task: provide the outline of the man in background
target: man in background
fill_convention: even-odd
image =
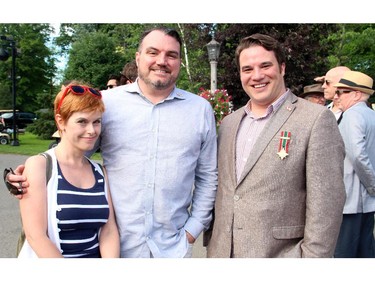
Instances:
[[[106,89],[111,89],[120,85],[120,76],[118,75],[112,74],[108,77],[107,86],[106,84]]]
[[[343,212],[343,220],[334,256],[337,258],[374,258],[374,237],[373,233],[374,227],[375,201],[375,112],[367,106],[367,102],[370,96],[374,93],[373,86],[373,79],[367,75],[363,73],[355,71],[346,71],[338,83],[333,85],[337,88],[335,97],[339,102],[339,108],[344,114],[339,129],[344,141],[346,154],[344,162],[344,181],[347,196]]]
[[[311,102],[319,104],[324,106],[326,104],[326,100],[324,96],[324,91],[322,87],[322,84],[316,83],[318,84],[309,85],[304,87],[304,89],[303,93],[298,96]]]
[[[322,87],[324,90],[324,95],[325,99],[331,101],[327,106],[332,112],[334,114],[338,124],[341,122],[342,115],[342,111],[339,108],[337,99],[334,98],[336,89],[333,85],[337,83],[341,79],[345,72],[350,70],[348,67],[344,66],[338,66],[331,69],[323,76],[315,78],[316,81],[319,82],[323,83]]]

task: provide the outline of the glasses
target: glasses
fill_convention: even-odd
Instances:
[[[328,87],[332,82],[328,80],[324,80],[323,83],[324,84],[325,83]]]
[[[339,91],[341,90],[336,90],[335,93],[339,98],[341,95],[346,94],[353,92],[353,90],[343,90]]]
[[[70,85],[66,87],[64,92],[59,102],[57,109],[57,113],[59,113],[60,109],[61,106],[64,99],[68,93],[70,91],[72,94],[77,95],[83,95],[87,92],[91,94],[95,97],[97,98],[101,98],[102,97],[101,92],[93,88],[88,87],[84,86],[76,85]]]
[[[14,195],[18,195],[23,194],[22,182],[19,182],[19,187],[17,187],[13,185],[9,182],[7,180],[7,176],[9,173],[14,174],[15,174],[12,168],[6,168],[4,169],[4,173],[3,175],[5,184],[9,192]]]
[[[107,89],[111,89],[117,86],[113,85],[107,85]]]

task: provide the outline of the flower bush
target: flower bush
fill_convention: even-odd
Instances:
[[[232,98],[225,89],[218,89],[213,93],[209,90],[200,87],[198,95],[204,98],[208,101],[209,101],[214,111],[216,121],[216,125],[217,127],[218,128],[223,118],[232,112],[233,106],[232,108],[231,98]]]

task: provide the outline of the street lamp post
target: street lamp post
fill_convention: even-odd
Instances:
[[[208,51],[208,55],[211,68],[211,93],[215,92],[217,88],[217,67],[218,59],[220,52],[220,43],[219,43],[212,38],[212,39],[206,46]]]
[[[13,39],[12,37],[0,36],[1,40],[9,42],[12,52],[12,68],[11,72],[12,86],[13,108],[13,118],[12,129],[13,137],[11,142],[10,145],[15,146],[19,146],[19,142],[17,138],[16,117],[16,62],[16,58],[17,54],[16,43]],[[0,49],[0,60],[6,61],[8,59],[9,55],[7,51],[7,50],[2,47]]]

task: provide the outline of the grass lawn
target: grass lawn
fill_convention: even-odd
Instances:
[[[26,132],[18,135],[19,146],[13,146],[9,144],[5,145],[0,145],[0,154],[11,154],[30,155],[34,155],[47,150],[49,145],[53,140],[40,140],[36,135]],[[91,158],[95,160],[101,160],[101,156],[100,153],[95,153]]]

